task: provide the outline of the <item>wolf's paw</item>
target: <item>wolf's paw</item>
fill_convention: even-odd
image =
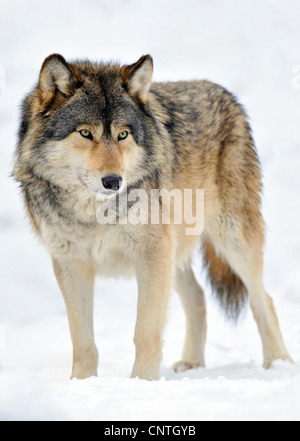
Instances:
[[[158,363],[154,363],[151,365],[148,363],[144,363],[138,362],[136,361],[134,365],[132,373],[131,378],[138,378],[144,380],[152,381],[156,381],[159,380],[160,374],[160,364]]]
[[[271,357],[265,359],[263,365],[264,369],[269,369],[273,368],[273,362],[277,360],[287,361],[291,363],[292,364],[294,364],[294,362],[292,358],[291,358],[289,354],[282,354],[284,355],[280,355]]]
[[[172,366],[174,372],[179,373],[184,372],[188,370],[195,369],[197,369],[201,367],[205,367],[204,363],[196,362],[192,362],[180,361],[176,363]]]
[[[76,379],[81,380],[86,379],[92,377],[97,377],[97,365],[94,361],[89,363],[75,363],[73,367],[71,378],[72,379]]]
[[[71,379],[86,379],[93,376],[97,377],[98,357],[98,352],[96,347],[93,343],[92,345],[88,345],[85,349],[81,351],[80,356],[81,357],[77,356],[75,360],[74,358]]]
[[[70,376],[71,381],[73,379],[83,380],[92,377],[97,377],[97,370],[95,369],[88,370],[79,368],[77,369],[75,368],[72,373],[71,378]]]

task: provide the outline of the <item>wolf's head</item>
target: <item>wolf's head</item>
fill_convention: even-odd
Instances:
[[[126,183],[129,186],[144,178],[146,158],[151,148],[151,116],[147,109],[147,100],[152,78],[153,62],[150,55],[143,56],[134,65],[122,66],[115,64],[104,64],[79,61],[68,63],[62,56],[55,54],[46,58],[41,70],[38,84],[34,90],[24,101],[22,119],[19,135],[18,157],[14,174],[22,181],[18,167],[22,164],[24,174],[24,166],[28,172],[64,187],[78,185],[83,186],[98,194],[107,195],[120,191]]]

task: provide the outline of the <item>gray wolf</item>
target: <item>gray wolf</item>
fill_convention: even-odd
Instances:
[[[18,144],[15,155],[14,178],[19,182],[27,213],[34,231],[52,255],[54,271],[66,305],[73,345],[73,363],[72,376],[81,379],[97,375],[98,355],[94,339],[93,320],[94,281],[96,276],[136,276],[139,291],[135,337],[136,356],[132,376],[150,380],[158,380],[162,355],[162,335],[171,291],[174,287],[181,299],[186,316],[186,337],[182,357],[174,366],[176,372],[205,366],[206,307],[204,294],[190,266],[195,249],[201,247],[205,265],[214,292],[229,316],[236,317],[248,297],[262,342],[264,367],[269,368],[276,359],[291,360],[283,341],[273,303],[263,286],[263,262],[264,224],[261,213],[261,173],[259,160],[245,112],[233,95],[218,85],[203,81],[152,83],[153,61],[150,55],[143,56],[133,65],[79,61],[67,62],[61,55],[53,54],[43,63],[38,82],[23,102]],[[185,235],[185,223],[112,224],[103,225],[96,221],[96,213],[102,202],[98,195],[118,198],[126,183],[127,189],[143,188],[148,194],[152,189],[205,189],[204,230],[201,235]]]

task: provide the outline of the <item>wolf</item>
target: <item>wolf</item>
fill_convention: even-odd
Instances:
[[[128,65],[83,60],[67,61],[60,54],[52,54],[44,61],[37,84],[23,101],[13,176],[19,182],[27,213],[34,231],[51,254],[55,276],[65,301],[73,346],[73,365],[71,378],[82,379],[97,375],[98,357],[93,328],[94,277],[136,276],[138,288],[137,317],[134,338],[136,353],[132,376],[148,380],[159,380],[163,341],[162,336],[167,317],[168,303],[173,288],[178,292],[186,315],[186,334],[182,359],[173,366],[176,372],[205,366],[205,347],[207,327],[205,297],[191,266],[195,250],[201,249],[205,266],[213,291],[230,318],[236,318],[248,299],[261,337],[263,353],[263,367],[270,368],[275,359],[292,360],[284,344],[272,298],[266,292],[263,283],[264,222],[261,213],[262,178],[259,159],[245,111],[234,96],[221,86],[207,81],[152,82],[153,60],[150,55],[142,56],[136,63]],[[205,190],[204,229],[199,235],[186,235],[185,222],[134,224],[123,222],[104,224],[97,222],[97,211],[105,198],[118,198],[125,189],[142,189],[148,194],[154,189]],[[161,210],[164,202],[158,199]]]

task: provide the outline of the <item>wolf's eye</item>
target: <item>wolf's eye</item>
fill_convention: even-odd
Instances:
[[[120,132],[118,136],[118,140],[125,140],[128,136],[129,132],[128,134],[128,131],[124,130],[125,131]]]
[[[93,136],[91,132],[87,129],[83,129],[78,132],[80,133],[82,137],[92,140],[93,140]]]

